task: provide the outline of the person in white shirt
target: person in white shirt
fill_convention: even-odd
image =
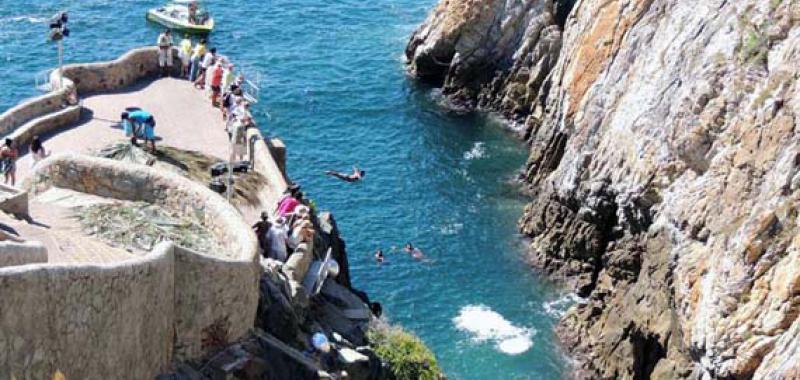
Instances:
[[[169,29],[167,29],[158,36],[157,43],[159,49],[158,54],[158,63],[160,68],[162,72],[162,76],[168,75],[168,70],[172,67],[173,63],[172,54],[172,43],[171,33]]]
[[[285,223],[285,218],[279,217],[268,232],[268,240],[270,243],[270,250],[269,257],[285,263],[287,257],[287,251],[288,229]]]
[[[208,70],[214,63],[216,51],[216,48],[212,48],[211,50],[204,55],[200,64],[200,70],[194,84],[198,88],[204,88],[206,80],[206,75]]]

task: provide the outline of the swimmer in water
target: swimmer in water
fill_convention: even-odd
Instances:
[[[331,170],[325,171],[325,174],[338,178],[347,182],[355,182],[359,181],[365,177],[365,171],[360,169],[355,165],[353,168],[353,173],[349,174],[346,174]]]
[[[425,258],[424,254],[423,253],[419,248],[415,247],[410,243],[407,243],[404,248],[404,252],[405,251],[410,254],[415,259],[421,260],[421,259]]]
[[[385,261],[385,257],[383,251],[380,249],[378,249],[375,254],[374,256],[376,260],[379,264],[383,263]]]

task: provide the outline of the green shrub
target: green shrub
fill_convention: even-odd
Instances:
[[[378,322],[370,327],[368,337],[376,354],[387,364],[394,379],[399,380],[438,380],[446,378],[437,363],[435,356],[425,344],[417,337],[397,327],[390,326],[382,322]]]

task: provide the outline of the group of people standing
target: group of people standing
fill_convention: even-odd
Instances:
[[[255,124],[249,109],[250,103],[244,98],[244,75],[235,75],[235,67],[226,57],[218,55],[216,48],[209,48],[206,38],[202,38],[194,45],[190,36],[186,34],[178,46],[178,53],[181,64],[180,76],[189,80],[194,84],[195,88],[205,90],[209,95],[212,106],[220,108],[226,130],[233,145],[233,159],[242,159],[246,152],[246,130]],[[173,42],[170,30],[168,29],[158,36],[159,57],[158,61],[163,75],[167,75],[172,66],[172,50]]]
[[[261,218],[253,227],[258,238],[260,248],[264,257],[271,258],[285,263],[291,254],[300,251],[309,252],[314,238],[314,228],[311,219],[311,207],[304,199],[299,186],[293,184],[289,186],[276,205],[276,217],[274,221],[270,221],[268,212],[262,212]]]

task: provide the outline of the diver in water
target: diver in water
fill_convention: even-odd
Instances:
[[[355,182],[359,181],[363,179],[365,175],[365,171],[360,169],[355,165],[353,168],[353,173],[349,174],[345,174],[337,171],[329,170],[325,171],[325,174],[338,178],[347,182]]]

